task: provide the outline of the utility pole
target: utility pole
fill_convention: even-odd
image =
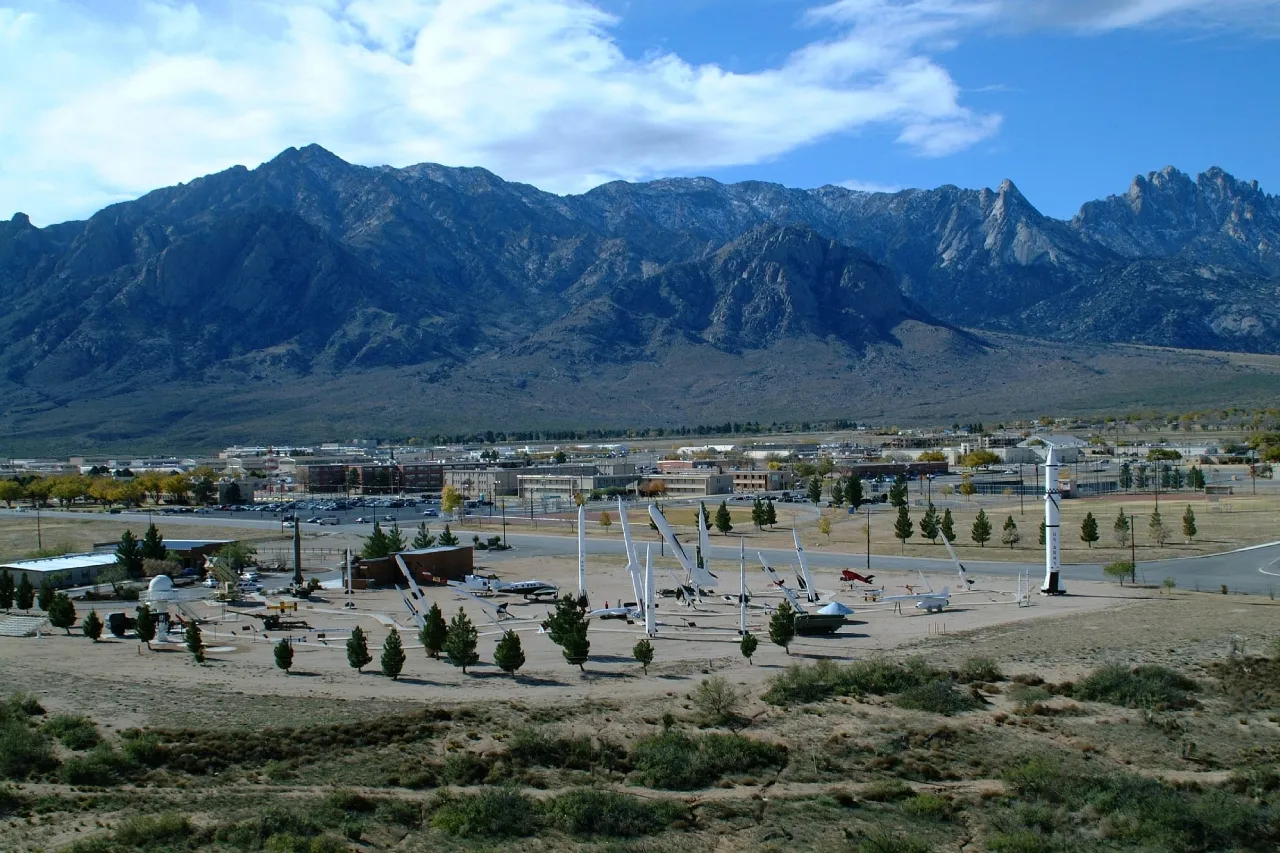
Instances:
[[[1019,462],[1019,492],[1020,516],[1025,516],[1024,497],[1023,463]]]
[[[501,499],[503,545],[506,547],[508,543],[507,542],[505,510],[505,498]]]
[[[1136,524],[1134,515],[1130,511],[1129,516],[1131,555],[1131,584],[1136,584],[1136,547],[1135,543],[1136,535]]]
[[[294,528],[293,546],[294,556],[294,583],[298,585],[303,585],[303,581],[301,565],[301,550],[300,523],[295,519]]]
[[[40,504],[41,500],[37,497],[36,504],[37,528],[38,550],[43,550],[42,541],[42,534]]]
[[[870,506],[867,510],[866,533],[866,570],[869,575],[871,566],[871,537],[870,533],[871,513]]]

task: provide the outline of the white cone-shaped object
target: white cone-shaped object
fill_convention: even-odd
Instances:
[[[1060,498],[1058,474],[1059,468],[1054,449],[1049,447],[1045,465],[1045,577],[1040,593],[1047,595],[1060,595],[1065,593],[1065,589],[1060,586],[1061,549],[1060,532]]]
[[[578,526],[577,534],[578,542],[578,598],[582,599],[587,597],[585,547],[585,509],[584,505],[579,505],[577,522]]]
[[[653,570],[650,545],[646,544],[646,550],[644,580],[644,614],[646,635],[653,637],[656,633],[655,596]]]
[[[740,635],[745,635],[747,631],[747,597],[745,581],[746,577],[745,548],[745,540],[740,537],[739,605],[739,631]]]

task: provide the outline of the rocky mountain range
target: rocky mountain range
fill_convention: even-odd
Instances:
[[[441,426],[489,416],[544,421],[564,408],[529,391],[544,380],[573,381],[583,397],[607,401],[637,390],[640,373],[664,364],[716,363],[733,378],[751,375],[763,352],[787,366],[788,354],[807,350],[806,364],[861,365],[890,354],[890,373],[918,360],[972,377],[985,358],[1029,344],[1017,335],[1072,345],[1124,344],[1280,354],[1280,199],[1214,168],[1194,179],[1170,168],[1135,179],[1127,194],[1087,203],[1070,222],[1044,216],[1007,180],[994,190],[936,189],[871,194],[832,186],[805,191],[757,181],[727,185],[703,178],[611,183],[577,196],[557,196],[474,168],[354,166],[317,146],[288,150],[256,169],[235,168],[108,207],[86,220],[36,229],[22,213],[0,224],[0,367],[6,399],[0,426],[16,442],[94,435],[102,442],[230,433],[255,421],[283,416],[283,388],[331,387],[353,377],[360,387],[409,383],[438,390],[495,382],[530,399],[515,407],[503,394],[452,421],[435,406],[421,409]],[[691,389],[656,385],[640,409],[622,403],[596,422],[687,421],[676,401]],[[178,403],[146,424],[105,430],[98,422],[144,388],[166,388]],[[770,404],[773,411],[831,415],[816,402],[840,397],[814,378]],[[215,388],[254,409],[196,429]],[[334,416],[309,415],[295,426],[301,434],[329,434]],[[414,423],[411,405],[373,419],[378,429]],[[695,409],[714,419],[719,407]]]

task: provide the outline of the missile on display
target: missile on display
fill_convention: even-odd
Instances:
[[[1050,447],[1046,458],[1045,469],[1045,577],[1041,590],[1042,595],[1062,595],[1066,592],[1060,583],[1061,553],[1060,526],[1060,496],[1058,475],[1059,467],[1054,448]]]

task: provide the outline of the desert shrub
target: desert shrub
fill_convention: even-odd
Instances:
[[[524,727],[515,731],[507,742],[507,755],[513,764],[524,767],[536,766],[572,770],[590,770],[595,767],[617,770],[628,769],[625,749],[608,741],[601,741],[596,746],[588,736],[564,736],[546,728],[534,727]]]
[[[348,853],[350,847],[341,840],[329,835],[323,835],[312,837],[301,837],[287,833],[281,833],[270,836],[263,844],[261,848],[264,853]]]
[[[11,717],[0,722],[0,776],[10,779],[19,780],[50,769],[56,765],[47,735],[28,724],[24,715],[22,719]]]
[[[1152,665],[1139,666],[1132,669],[1113,664],[1097,669],[1075,686],[1074,698],[1134,708],[1152,708],[1156,709],[1186,707],[1194,703],[1189,694],[1199,689],[1194,681],[1168,668]]]
[[[858,796],[860,800],[870,802],[888,802],[905,799],[912,796],[914,792],[912,788],[904,782],[896,779],[885,780],[873,782],[865,786]]]
[[[1062,849],[1055,839],[1035,830],[1021,829],[1008,832],[996,832],[986,838],[987,849],[993,853],[1057,853]]]
[[[647,786],[671,790],[690,790],[707,787],[720,779],[726,772],[751,773],[785,766],[787,755],[786,747],[732,735],[714,734],[686,735],[674,729],[637,741],[632,754],[637,776]]]
[[[957,680],[962,683],[989,682],[995,682],[1004,680],[1004,676],[998,665],[993,659],[985,657],[975,657],[967,659],[958,671]]]
[[[325,797],[323,802],[324,806],[338,811],[350,813],[366,813],[373,812],[377,807],[377,803],[360,793],[344,789],[340,789],[331,792]]]
[[[422,809],[420,804],[407,800],[389,799],[378,802],[374,816],[383,823],[396,824],[408,828],[416,828],[422,823]]]
[[[437,808],[430,821],[430,825],[451,835],[463,837],[523,837],[535,833],[540,825],[537,809],[531,800],[517,791],[505,788],[488,788],[479,793],[449,797]]]
[[[135,732],[127,737],[122,736],[121,748],[126,757],[139,764],[152,767],[162,765],[165,759],[165,751],[158,737],[151,732]]]
[[[745,726],[744,718],[739,713],[743,697],[724,677],[713,676],[702,680],[689,696],[702,724],[710,726],[723,726],[736,730]]]
[[[86,754],[72,757],[63,763],[58,770],[65,783],[76,785],[109,786],[120,784],[127,780],[136,768],[130,760],[107,743],[101,743]]]
[[[931,853],[934,849],[933,845],[922,840],[906,836],[892,835],[880,829],[874,834],[859,841],[852,849],[856,853]]]
[[[75,750],[85,750],[99,744],[100,738],[96,725],[87,717],[75,715],[58,715],[45,722],[43,728],[49,734],[57,738],[67,748]]]
[[[933,794],[921,793],[902,802],[902,809],[904,813],[912,817],[934,820],[946,820],[954,813],[954,804],[949,798]]]
[[[570,791],[548,800],[543,806],[543,812],[549,825],[574,835],[617,837],[633,837],[660,832],[674,820],[688,816],[688,808],[676,802],[650,801],[614,792],[583,788]]]
[[[0,706],[0,722],[11,718],[24,719],[34,716],[40,716],[46,713],[36,697],[22,693],[16,693],[9,696]]]
[[[8,815],[22,810],[26,808],[27,802],[26,798],[15,790],[12,786],[6,785],[0,785],[0,817],[4,817]]]
[[[901,663],[882,659],[854,662],[843,667],[830,660],[822,660],[808,666],[796,665],[769,679],[769,688],[762,698],[767,702],[778,705],[797,704],[819,701],[835,695],[889,695],[945,678],[945,673],[928,665],[921,657],[912,657]]]
[[[1046,682],[1043,677],[1034,673],[1018,673],[1011,678],[1012,683],[1032,686],[1042,685]]]
[[[844,692],[854,694],[889,695],[941,680],[945,677],[944,673],[929,665],[922,657],[912,657],[901,663],[878,659],[874,660],[854,662],[846,667]]]
[[[457,752],[447,756],[441,768],[440,775],[449,784],[466,786],[478,784],[484,781],[489,774],[491,763],[479,755],[467,752]]]
[[[321,835],[326,829],[337,825],[343,814],[324,808],[308,808],[304,806],[283,806],[274,803],[263,807],[252,817],[220,825],[215,832],[215,839],[243,849],[266,848],[272,839],[281,839],[273,843],[287,850],[295,849],[294,841],[303,846],[299,849],[307,850],[311,840]]]
[[[186,816],[173,813],[166,813],[155,816],[136,816],[124,819],[113,832],[112,840],[117,844],[134,848],[144,848],[150,846],[164,846],[174,842],[179,842],[192,834],[192,825]]]
[[[1037,703],[1046,701],[1052,698],[1053,694],[1042,686],[1033,686],[1022,684],[1015,684],[1008,689],[1007,694],[1021,710],[1032,707]]]
[[[768,703],[778,705],[803,704],[820,701],[838,694],[840,687],[840,666],[833,661],[824,659],[810,665],[792,665],[781,673],[771,677],[768,682],[769,687],[762,697]]]
[[[973,697],[957,690],[950,681],[934,681],[905,689],[895,700],[895,704],[905,709],[922,711],[949,716],[974,710],[981,707],[981,702]]]

